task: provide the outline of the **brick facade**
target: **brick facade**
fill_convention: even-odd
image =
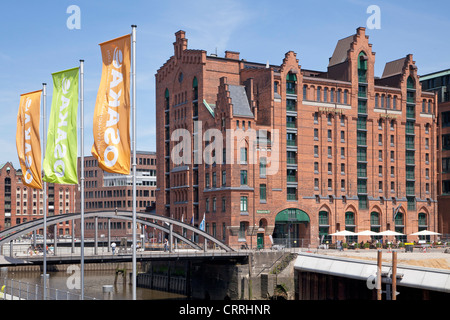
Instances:
[[[27,187],[21,182],[22,174],[21,169],[15,169],[12,163],[8,162],[0,167],[0,201],[2,204],[0,207],[0,230],[4,230],[28,221],[43,218],[43,191]],[[77,193],[77,185],[66,185],[47,183],[47,188],[48,206],[47,215],[50,216],[75,212]],[[72,231],[72,221],[57,223],[57,236],[71,235]],[[53,227],[49,227],[48,233],[53,235]],[[43,235],[43,231],[41,228],[37,233]]]
[[[322,241],[335,241],[328,235],[338,230],[348,229],[356,232],[371,229],[376,231],[397,230],[407,235],[420,229],[437,230],[436,183],[436,104],[434,94],[422,92],[412,55],[387,63],[382,78],[374,77],[375,54],[363,28],[358,28],[355,35],[339,40],[325,72],[303,69],[293,51],[287,52],[280,66],[249,62],[240,58],[239,53],[227,51],[224,58],[208,54],[204,51],[188,49],[184,31],[177,32],[173,55],[156,73],[156,118],[162,120],[157,123],[157,188],[156,195],[157,213],[186,221],[193,217],[197,226],[205,215],[207,231],[231,246],[270,246],[273,241],[290,241],[290,245],[317,245]],[[180,150],[180,134],[189,133],[190,150]],[[226,133],[231,131],[240,136],[227,146]],[[205,164],[204,153],[217,157],[215,163]],[[421,103],[430,101],[431,108],[423,111]],[[218,137],[213,139],[204,136],[208,129],[211,134]],[[224,148],[213,148],[221,139]],[[223,154],[228,158],[223,164],[219,159]],[[174,162],[176,157],[184,157],[182,163]],[[369,238],[360,236],[357,240],[364,241]],[[198,155],[202,162],[194,163]],[[394,208],[398,212],[393,220]],[[408,236],[411,241],[418,237]]]

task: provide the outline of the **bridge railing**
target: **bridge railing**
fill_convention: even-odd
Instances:
[[[0,280],[0,290],[1,288],[0,297],[1,300],[43,300],[44,285],[34,284],[18,280],[4,278]],[[81,295],[79,294],[49,287],[47,287],[47,300],[81,300]],[[88,297],[84,296],[84,300],[95,300],[95,298]]]

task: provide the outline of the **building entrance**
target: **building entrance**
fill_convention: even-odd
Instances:
[[[275,219],[275,226],[273,236],[274,245],[282,245],[289,248],[292,247],[307,247],[310,243],[310,219],[306,212],[302,210],[294,208],[286,209],[278,213]]]

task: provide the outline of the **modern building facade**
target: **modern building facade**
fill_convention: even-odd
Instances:
[[[102,211],[112,211],[116,210],[127,211],[132,211],[133,203],[132,186],[132,172],[128,175],[115,174],[106,172],[99,168],[96,158],[92,156],[86,156],[84,159],[85,193],[85,212]],[[136,169],[136,208],[137,212],[148,211],[155,207],[156,173],[156,152],[136,151],[137,164]],[[124,237],[132,235],[131,222],[112,218],[109,222],[111,235],[114,237]],[[92,219],[85,219],[85,236],[89,238],[94,236],[95,226],[95,221]],[[98,219],[98,231],[101,235],[107,232],[108,219]],[[77,221],[75,233],[78,237],[80,234],[79,221]],[[81,164],[81,157],[78,160],[78,172],[80,172]],[[77,206],[77,212],[80,212],[80,205]],[[79,199],[79,204],[81,203],[81,199]]]
[[[423,90],[436,93],[438,103],[437,120],[438,127],[437,142],[438,155],[437,162],[437,184],[438,216],[438,232],[445,234],[450,234],[450,69],[448,69],[420,76],[420,79]],[[428,106],[423,105],[422,108],[427,108]]]
[[[27,187],[22,182],[22,169],[16,170],[11,162],[9,162],[0,166],[0,230],[4,230],[11,227],[30,221],[43,218],[43,210],[44,206],[43,191]],[[69,214],[75,212],[77,197],[77,185],[66,185],[47,183],[47,188],[48,206],[47,215],[50,216],[61,214]],[[72,221],[60,223],[56,227],[57,236],[62,236],[71,235],[72,231]],[[48,227],[48,234],[52,235],[54,231],[54,227]],[[37,233],[43,235],[42,229]]]
[[[375,54],[363,28],[358,28],[356,34],[338,41],[325,72],[303,69],[294,51],[287,52],[280,65],[250,62],[240,58],[239,52],[225,51],[225,57],[207,55],[207,51],[188,49],[184,30],[175,33],[174,54],[156,73],[156,118],[162,120],[157,123],[157,175],[156,208],[158,214],[186,221],[193,219],[197,227],[205,216],[206,231],[232,246],[264,247],[280,241],[295,246],[317,245],[322,242],[336,240],[329,235],[339,230],[366,231],[396,230],[406,235],[424,229],[435,231],[437,227],[436,176],[436,103],[434,94],[422,91],[412,55],[387,63],[381,78],[374,75]],[[352,240],[362,241],[370,238],[361,236]],[[418,237],[408,236],[409,241]],[[428,108],[421,109],[424,102]]]

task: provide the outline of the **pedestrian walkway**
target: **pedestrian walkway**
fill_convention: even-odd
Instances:
[[[450,269],[450,249],[440,248],[433,248],[429,249],[425,252],[420,249],[422,248],[418,248],[411,252],[407,252],[403,249],[396,249],[397,254],[398,264],[404,264],[433,268],[444,269]],[[334,249],[318,249],[310,252],[326,255],[330,255],[348,258],[357,259],[372,260],[377,261],[377,254],[378,250],[372,249],[364,250],[366,249],[350,250],[341,251]],[[392,250],[386,249],[382,249],[382,258],[383,262],[391,262],[392,258]]]

